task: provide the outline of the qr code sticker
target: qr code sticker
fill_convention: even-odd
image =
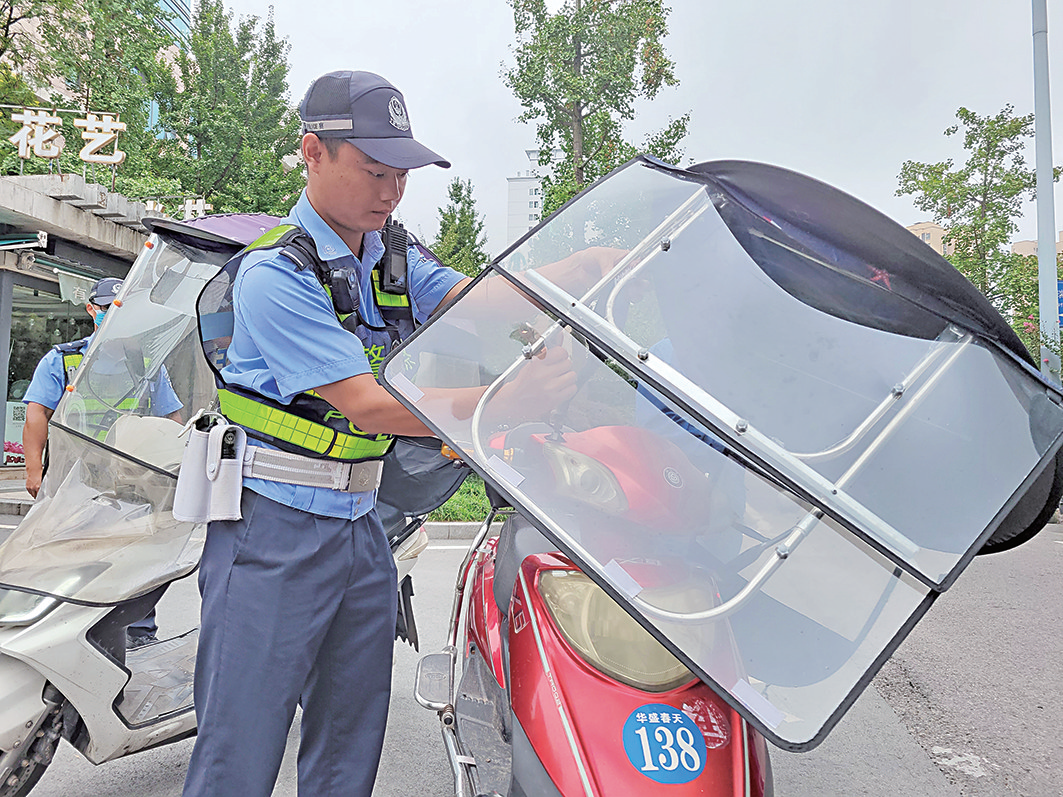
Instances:
[[[15,422],[25,422],[26,418],[26,406],[21,403],[12,407],[12,420]]]

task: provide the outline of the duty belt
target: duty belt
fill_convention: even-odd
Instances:
[[[244,452],[242,471],[244,478],[254,478],[303,486],[332,489],[340,492],[357,493],[375,490],[380,484],[384,461],[378,459],[359,462],[341,462],[333,460],[321,460],[283,451],[248,445]]]

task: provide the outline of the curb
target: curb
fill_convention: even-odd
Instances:
[[[430,539],[454,539],[469,540],[475,536],[480,527],[480,523],[442,522],[430,522],[423,525]]]
[[[32,505],[32,502],[19,501],[15,500],[0,500],[0,514],[11,515],[17,515],[24,516]]]

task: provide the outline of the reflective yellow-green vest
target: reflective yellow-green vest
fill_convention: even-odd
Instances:
[[[413,327],[412,303],[405,283],[401,294],[382,289],[380,265],[373,271],[374,300],[385,325],[383,329],[367,325],[355,308],[351,311],[335,294],[344,286],[333,282],[333,275],[318,255],[313,240],[296,225],[279,225],[263,235],[235,256],[206,284],[198,299],[197,310],[201,340],[207,360],[216,376],[221,413],[229,420],[244,427],[249,435],[284,450],[310,456],[346,461],[358,461],[383,457],[394,443],[393,435],[364,433],[312,389],[295,396],[289,404],[283,404],[242,387],[226,384],[220,373],[227,362],[227,351],[233,331],[232,287],[244,258],[250,252],[275,249],[296,263],[297,270],[311,269],[331,299],[340,324],[361,338],[375,377],[390,346],[369,346],[364,343],[367,330],[383,333],[393,343],[403,337],[404,327]],[[406,258],[406,242],[403,234],[401,244],[401,257]]]
[[[113,404],[108,404],[88,392],[78,395],[81,400],[85,417],[84,424],[87,429],[93,429],[92,435],[101,441],[105,438],[110,427],[119,415],[134,412],[149,413],[151,406],[150,395],[139,396],[135,395],[126,396]],[[70,383],[84,358],[82,351],[88,339],[56,345],[54,349],[62,354],[64,391]]]

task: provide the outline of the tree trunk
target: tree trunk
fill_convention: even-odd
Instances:
[[[573,173],[577,186],[582,187],[584,183],[584,145],[582,119],[582,106],[578,101],[574,101],[571,113],[573,140]],[[578,32],[574,43],[574,57],[573,70],[578,80],[581,75],[581,62],[582,56],[581,43]],[[579,19],[581,7],[581,0],[575,0],[575,19]]]

